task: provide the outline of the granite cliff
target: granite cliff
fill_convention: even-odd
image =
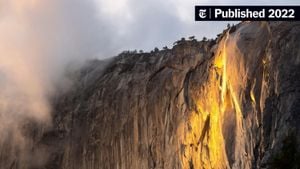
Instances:
[[[193,39],[177,42],[172,49],[166,49],[149,53],[139,53],[125,52],[109,61],[91,61],[79,71],[73,74],[74,85],[70,91],[53,97],[53,123],[50,129],[45,130],[34,124],[25,128],[27,135],[33,139],[28,152],[32,159],[23,161],[16,156],[11,156],[3,147],[0,153],[0,168],[85,169],[146,169],[150,168],[181,169],[208,169],[212,168],[219,169],[231,168],[235,169],[268,168],[299,168],[300,150],[300,22],[243,22],[226,30],[215,40],[198,41]],[[38,164],[28,165],[28,161],[43,161]],[[45,156],[45,160],[35,160],[40,156]]]

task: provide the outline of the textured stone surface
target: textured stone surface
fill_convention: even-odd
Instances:
[[[55,169],[123,169],[164,168],[168,169],[181,168],[218,168],[279,168],[285,162],[283,147],[291,147],[296,151],[290,152],[291,158],[298,159],[300,132],[300,26],[300,22],[243,22],[222,35],[215,41],[207,41],[203,42],[191,41],[180,42],[171,49],[156,52],[139,54],[129,53],[120,54],[105,67],[101,61],[94,61],[80,71],[75,78],[76,82],[72,90],[59,96],[54,99],[53,128],[41,135],[35,136],[32,146],[32,151],[45,152],[47,156],[47,163],[36,168]],[[10,162],[0,161],[2,168],[21,168],[23,162],[16,157],[13,161],[20,164],[12,166]],[[296,160],[292,160],[289,168],[300,168]],[[289,140],[295,140],[295,144]],[[3,152],[0,156],[3,160]]]

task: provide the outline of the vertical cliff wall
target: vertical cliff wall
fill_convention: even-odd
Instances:
[[[299,168],[299,160],[300,115],[300,22],[244,22],[225,31],[215,41],[179,41],[173,48],[149,53],[123,53],[118,56],[104,68],[102,61],[93,61],[75,75],[75,86],[69,91],[54,98],[53,128],[35,139],[31,151],[41,151],[47,153],[47,160],[43,166],[37,168],[56,169],[96,169],[100,168],[123,169],[133,168],[138,169],[148,168],[185,169],[266,168]],[[14,168],[21,168],[22,163],[15,158],[14,163],[20,163]]]

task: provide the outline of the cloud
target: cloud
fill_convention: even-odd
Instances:
[[[0,0],[1,7],[0,24],[0,84],[3,90],[1,94],[2,107],[10,107],[18,110],[8,110],[10,114],[16,114],[39,120],[48,118],[50,109],[46,100],[53,91],[53,86],[60,80],[63,75],[65,67],[70,61],[78,61],[97,56],[101,52],[105,53],[107,51],[100,49],[109,49],[110,39],[108,32],[109,28],[98,19],[92,1],[70,0],[12,0],[8,1],[4,0]],[[0,111],[3,114],[7,111]]]
[[[71,62],[80,62],[86,59],[94,57],[102,53],[105,54],[110,47],[110,36],[107,32],[111,29],[97,18],[97,13],[92,1],[86,0],[20,0],[0,0],[0,85],[1,90],[0,95],[0,147],[8,147],[7,151],[1,151],[0,154],[1,159],[8,159],[6,163],[1,163],[0,168],[10,168],[8,165],[17,159],[21,162],[27,163],[33,155],[30,148],[31,140],[26,130],[29,122],[40,126],[39,131],[51,125],[51,113],[50,98],[55,92],[56,86],[61,83],[64,78],[64,72],[67,65]],[[25,168],[29,164],[18,164]]]
[[[98,5],[98,14],[99,18],[105,18],[111,22],[109,23],[111,28],[115,32],[111,32],[111,36],[114,40],[112,45],[116,48],[114,52],[129,49],[142,49],[148,51],[157,46],[161,48],[166,45],[171,46],[173,42],[183,37],[194,35],[200,39],[204,36],[213,38],[226,27],[227,22],[204,22],[200,22],[196,23],[194,20],[194,6],[198,2],[195,0],[188,1],[178,0],[168,0],[164,1],[156,0],[117,0],[119,5],[115,5],[109,1],[100,0],[95,1]]]
[[[295,0],[273,0],[275,1],[267,0],[255,0],[246,2],[241,0],[212,0],[214,1],[206,0],[163,0],[165,1],[157,0],[115,0],[111,1],[103,0],[95,0],[98,8],[98,16],[102,21],[105,20],[111,29],[110,34],[112,39],[112,46],[114,46],[112,51],[107,53],[110,55],[115,54],[123,50],[130,49],[142,49],[148,51],[154,48],[155,46],[162,47],[166,45],[171,46],[173,42],[183,37],[194,35],[199,39],[205,36],[209,38],[213,38],[225,28],[228,22],[194,22],[194,5],[219,5],[230,4],[234,5],[245,4],[253,5],[262,4],[267,4],[271,5],[276,4],[300,4]],[[237,22],[229,22],[233,24]]]

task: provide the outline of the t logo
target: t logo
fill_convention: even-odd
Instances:
[[[198,13],[200,18],[204,18],[203,19],[207,17],[206,13],[206,9],[199,9],[199,13]]]

